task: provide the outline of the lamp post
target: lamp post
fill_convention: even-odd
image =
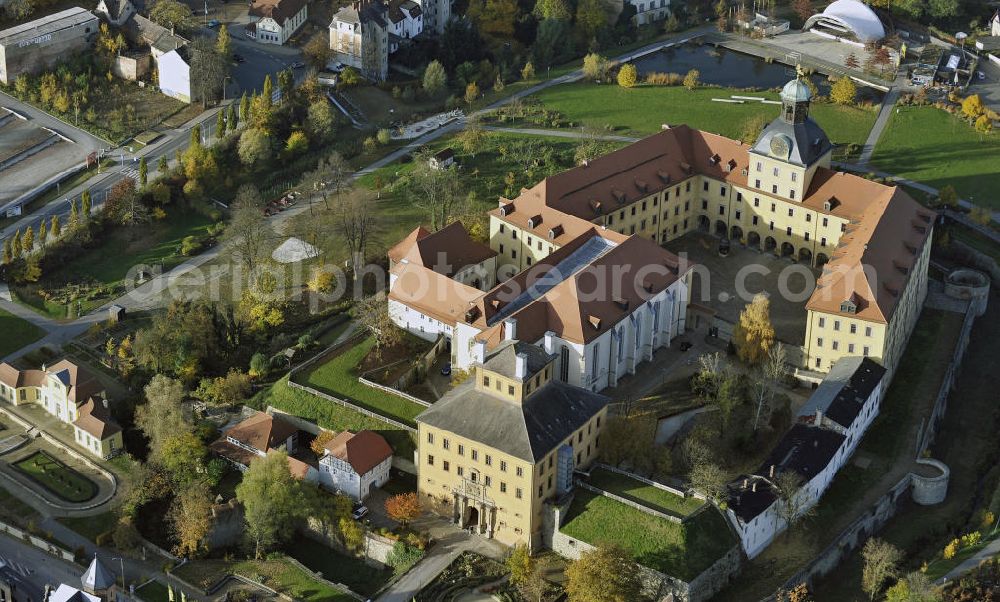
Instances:
[[[126,590],[126,585],[123,557],[119,557],[117,558],[112,558],[112,560],[119,560],[120,562],[121,571],[122,585],[122,590],[124,594]]]

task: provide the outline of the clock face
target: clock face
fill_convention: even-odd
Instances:
[[[772,155],[782,158],[788,158],[790,151],[790,142],[786,136],[780,135],[776,135],[771,139],[770,146],[770,150]]]

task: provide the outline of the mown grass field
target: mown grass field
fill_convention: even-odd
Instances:
[[[915,107],[902,106],[893,114],[873,154],[872,165],[881,170],[938,188],[948,185],[952,185],[961,197],[996,210],[1000,208],[1000,195],[996,189],[1000,178],[1000,133],[981,135],[962,119],[930,106]]]
[[[45,334],[42,330],[29,322],[4,310],[0,309],[0,330],[3,334],[0,338],[0,359],[40,339]]]
[[[690,515],[700,508],[705,502],[694,498],[685,498],[634,479],[605,469],[598,468],[591,472],[589,483],[593,486],[628,499],[644,504],[656,510],[682,518]]]
[[[712,98],[728,98],[732,95],[758,96],[774,100],[779,96],[774,92],[741,92],[723,88],[701,88],[690,90],[680,86],[640,86],[630,89],[608,84],[601,85],[582,82],[551,87],[535,95],[548,109],[559,111],[572,123],[602,130],[647,135],[660,131],[662,124],[683,124],[732,138],[739,138],[744,122],[752,116],[763,115],[769,120],[778,116],[780,107],[770,104],[751,103],[741,104],[713,102]],[[810,113],[835,144],[863,144],[876,118],[875,111],[829,103],[813,103]]]
[[[98,493],[98,488],[95,483],[83,475],[55,459],[46,452],[39,451],[15,463],[14,467],[55,495],[64,500],[74,503],[84,502],[93,498]]]
[[[721,513],[711,508],[690,519],[683,525],[652,516],[619,502],[578,489],[561,531],[571,536],[595,545],[604,542],[616,543],[632,553],[639,563],[683,580],[691,580],[716,561],[736,543]]]

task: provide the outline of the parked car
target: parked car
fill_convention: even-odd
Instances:
[[[450,362],[448,363],[447,363],[442,367],[440,372],[442,376],[447,376],[451,375],[452,370],[452,366]]]
[[[357,505],[353,511],[352,515],[355,520],[360,520],[368,514],[370,510],[366,506],[362,505]]]
[[[241,55],[237,53],[232,54],[232,58],[234,62],[239,64],[244,63],[246,59]]]
[[[295,69],[299,69],[304,67],[305,63],[301,61],[295,61],[289,65],[290,68]]]
[[[208,21],[207,26],[212,29],[218,28],[221,24],[220,21],[216,20],[217,19],[213,19]]]

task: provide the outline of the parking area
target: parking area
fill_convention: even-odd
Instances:
[[[706,233],[693,232],[664,244],[665,248],[677,254],[685,253],[697,265],[692,285],[692,303],[708,307],[715,311],[717,318],[731,324],[737,323],[741,312],[757,293],[765,292],[769,294],[771,304],[770,315],[778,340],[797,346],[801,345],[805,337],[806,315],[805,303],[815,287],[815,279],[821,272],[804,264],[763,252],[748,249],[739,244],[733,244],[728,255],[724,257],[718,253],[719,239]]]
[[[994,110],[1000,111],[1000,66],[992,62],[987,59],[983,59],[978,65],[977,70],[983,74],[983,78],[977,77],[973,79],[973,83],[968,89],[968,94],[979,94],[984,104]]]

